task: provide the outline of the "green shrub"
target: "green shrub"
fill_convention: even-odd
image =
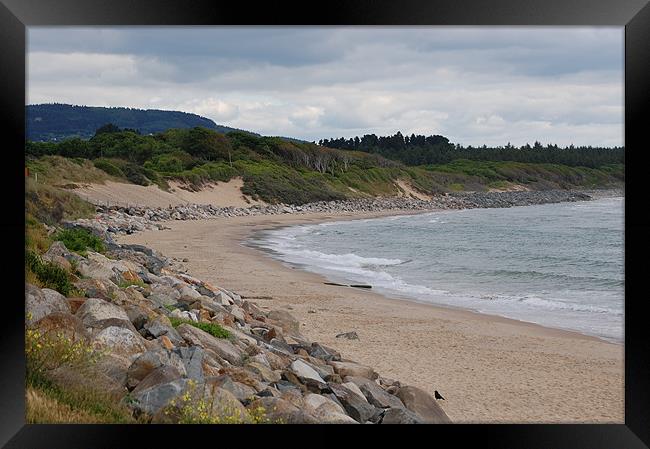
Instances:
[[[27,271],[33,273],[43,288],[49,288],[55,290],[67,297],[73,290],[73,286],[69,278],[69,274],[62,268],[56,264],[44,261],[38,254],[30,250],[25,250],[25,264]]]
[[[65,229],[60,231],[54,235],[54,240],[62,241],[67,248],[80,254],[85,256],[88,248],[96,252],[100,252],[101,253],[105,251],[105,246],[102,240],[91,232],[81,228],[76,228],[72,229]]]
[[[104,159],[99,159],[94,161],[94,166],[99,169],[102,170],[108,174],[117,177],[124,178],[125,176],[124,172],[118,167],[112,163]]]
[[[117,285],[121,288],[126,288],[130,286],[133,286],[146,287],[146,284],[141,280],[123,280],[125,281],[120,281]]]
[[[231,336],[230,332],[225,329],[218,324],[214,323],[209,323],[195,322],[190,320],[186,320],[173,317],[169,317],[171,323],[174,328],[179,326],[182,324],[188,324],[192,326],[202,330],[208,333],[217,338],[230,338]]]

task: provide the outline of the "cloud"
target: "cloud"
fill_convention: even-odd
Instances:
[[[349,137],[366,133],[387,134],[396,132],[447,135],[453,142],[476,145],[522,144],[536,140],[560,144],[622,145],[623,141],[623,28],[583,27],[315,27],[201,27],[189,28],[167,27],[64,28],[30,27],[28,31],[28,99],[30,103],[49,102],[182,110],[203,115],[220,123],[269,135],[283,135],[312,140],[333,137]]]

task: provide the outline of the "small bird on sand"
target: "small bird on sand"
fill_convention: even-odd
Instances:
[[[445,400],[445,398],[441,396],[439,392],[436,390],[435,389],[434,394],[435,399],[440,399]]]

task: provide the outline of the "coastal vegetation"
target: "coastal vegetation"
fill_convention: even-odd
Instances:
[[[189,190],[199,189],[208,182],[224,182],[239,176],[245,182],[241,192],[251,197],[271,203],[304,204],[309,202],[396,195],[400,193],[398,182],[402,180],[424,195],[465,190],[480,191],[521,187],[534,190],[620,186],[624,180],[623,149],[534,147],[526,148],[465,148],[446,143],[446,139],[424,139],[426,147],[407,145],[399,151],[391,146],[366,147],[359,144],[356,149],[336,149],[308,142],[290,141],[276,137],[262,137],[239,131],[223,134],[206,128],[174,129],[151,135],[145,135],[112,125],[103,127],[90,139],[71,138],[60,142],[26,142],[27,167],[44,179],[71,182],[103,182],[110,179],[142,185],[155,184],[167,190],[169,180],[181,180]],[[423,158],[410,159],[409,153],[418,150]]]
[[[229,332],[217,323],[213,323],[197,322],[190,320],[176,318],[172,316],[169,319],[173,327],[175,328],[183,324],[188,324],[199,329],[200,329],[217,338],[230,338],[231,336],[230,332]]]

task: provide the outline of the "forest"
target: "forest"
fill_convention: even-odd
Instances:
[[[121,128],[131,129],[142,134],[147,134],[161,132],[171,128],[183,128],[202,127],[225,133],[237,129],[219,125],[207,118],[194,114],[177,111],[149,110],[121,107],[97,107],[53,103],[47,104],[28,105],[26,109],[27,123],[27,139],[34,141],[58,141],[72,137],[87,139],[94,135],[96,129],[105,124],[112,123]]]
[[[624,147],[609,148],[605,147],[579,146],[560,147],[552,144],[543,145],[536,140],[532,146],[528,144],[518,147],[508,144],[498,147],[488,147],[484,145],[479,147],[467,146],[451,143],[446,137],[439,135],[426,136],[413,134],[405,136],[398,132],[391,136],[378,136],[371,134],[347,139],[343,138],[323,139],[318,142],[321,146],[340,149],[361,151],[378,155],[410,165],[444,164],[460,159],[483,161],[511,161],[533,163],[548,163],[595,168],[608,164],[624,164]]]

